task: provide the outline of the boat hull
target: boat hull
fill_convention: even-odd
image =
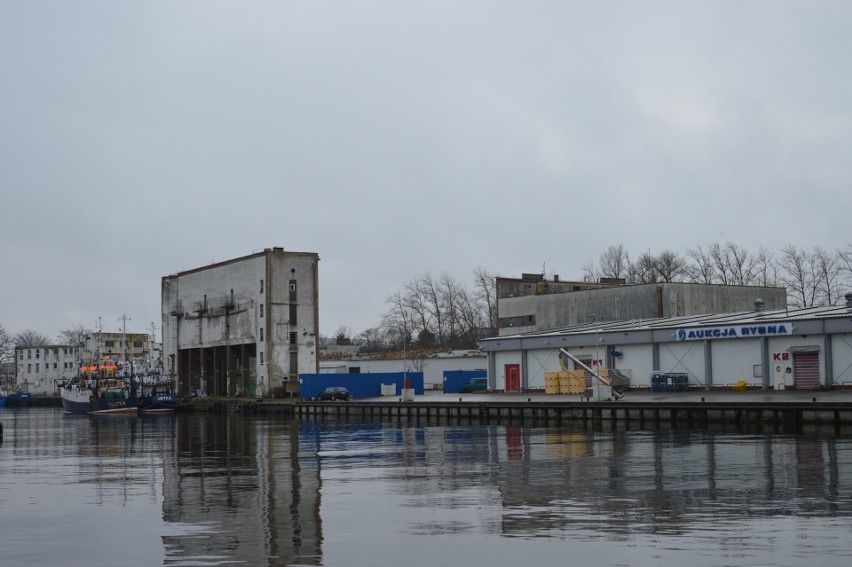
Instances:
[[[1,396],[3,397],[0,397],[0,408],[1,408],[5,407],[7,399],[5,396]]]
[[[7,407],[22,407],[29,406],[31,401],[31,394],[27,393],[13,393],[7,395],[5,403]]]
[[[136,397],[132,395],[118,399],[114,399],[107,396],[101,397],[94,395],[92,391],[87,389],[62,389],[61,400],[63,408],[66,412],[74,414],[94,414],[98,415],[121,414],[134,414],[139,412],[138,403]]]
[[[175,395],[156,395],[142,396],[139,400],[139,411],[143,413],[167,413],[174,412],[179,405]]]

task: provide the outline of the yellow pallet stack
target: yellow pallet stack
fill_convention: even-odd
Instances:
[[[560,378],[561,372],[545,372],[545,394],[560,394]]]
[[[582,394],[585,390],[585,380],[583,370],[570,370],[572,371],[545,372],[545,394]]]
[[[569,371],[563,371],[560,380],[560,393],[565,394],[580,394],[584,393],[586,389],[584,371],[582,370],[573,370]]]

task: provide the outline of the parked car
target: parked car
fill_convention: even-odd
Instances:
[[[345,387],[329,387],[319,394],[319,400],[324,401],[341,400],[346,401],[351,399],[352,395]]]
[[[461,389],[461,393],[470,393],[478,391],[484,391],[488,389],[488,381],[486,377],[477,377],[469,380]]]

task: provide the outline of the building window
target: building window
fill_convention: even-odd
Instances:
[[[31,359],[32,357],[32,352],[33,351],[29,350],[27,352],[27,359]]]
[[[294,304],[290,304],[289,307],[289,324],[294,326],[297,322],[297,306]]]
[[[20,360],[24,360],[24,351],[21,351],[20,354]]]
[[[36,349],[36,357],[34,358],[39,359],[40,357],[40,349]]]
[[[298,374],[298,352],[290,352],[290,374]]]
[[[264,280],[261,279],[260,282],[260,293],[263,293],[264,289]]]
[[[260,341],[263,341],[264,339],[264,330],[262,326],[260,329]]]
[[[265,353],[261,352],[259,354],[260,365],[264,364],[264,354]]]
[[[41,364],[37,363],[35,365],[35,372],[38,373],[40,372],[40,365]]]
[[[500,318],[498,320],[498,327],[502,328],[535,325],[535,315],[529,315],[525,316],[521,316]]]
[[[115,345],[115,341],[111,340],[106,340],[105,343],[106,348],[113,348]]]
[[[135,341],[134,344],[134,348],[142,348],[143,345],[141,341]]]
[[[27,373],[30,374],[32,373],[32,365],[33,364],[29,363],[27,365]]]
[[[297,338],[297,333],[295,332],[290,332],[289,335],[289,344],[294,345],[296,344]]]
[[[260,318],[264,317],[264,304],[260,304],[259,315]]]
[[[55,361],[53,364],[53,368],[56,369],[58,368],[58,365]]]
[[[289,283],[289,300],[291,301],[295,301],[296,299],[296,293],[297,289],[296,284],[296,280],[290,280]]]

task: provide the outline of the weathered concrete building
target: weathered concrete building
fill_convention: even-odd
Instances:
[[[319,368],[318,329],[318,257],[316,253],[286,251],[282,248],[271,248],[255,254],[162,277],[162,315],[164,370],[177,378],[179,392],[183,394],[199,390],[211,395],[271,396],[298,395],[298,373],[317,373]]]
[[[74,376],[77,372],[79,360],[79,349],[66,345],[45,345],[47,346],[15,347],[16,375],[16,386],[35,395],[52,394],[56,393],[56,384]]]
[[[531,278],[520,280],[497,278],[498,332],[500,336],[579,324],[621,320],[658,318],[744,311],[751,309],[755,301],[762,300],[767,310],[786,308],[786,289],[779,287],[743,286],[667,282],[633,285],[619,285],[610,280],[596,284],[586,284],[574,282],[546,281],[539,276],[538,280]]]
[[[82,357],[108,357],[116,361],[125,360],[140,360],[150,363],[153,351],[157,348],[152,343],[151,336],[144,333],[100,332],[85,336],[85,343]]]

